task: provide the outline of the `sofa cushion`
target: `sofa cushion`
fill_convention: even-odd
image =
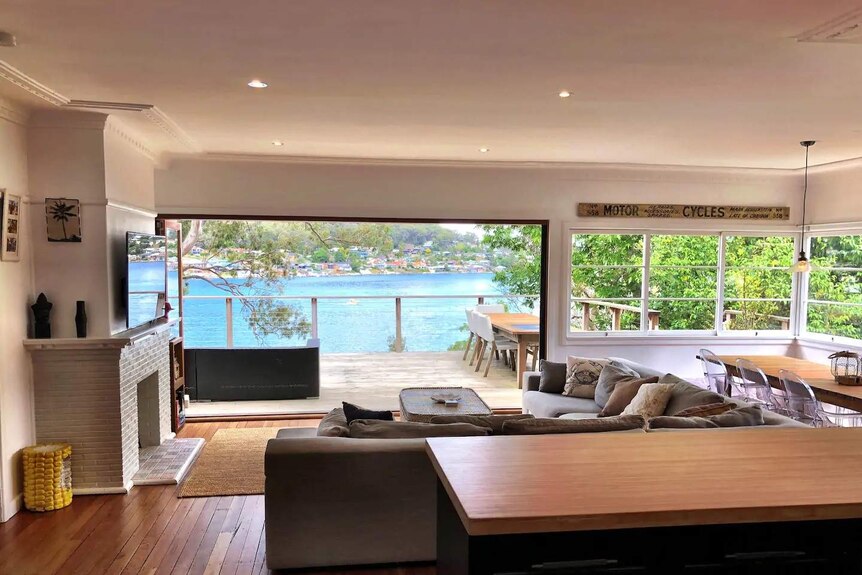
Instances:
[[[335,408],[323,417],[317,429],[317,435],[324,437],[349,437],[349,432],[348,423],[343,408]]]
[[[528,391],[522,395],[523,408],[536,417],[553,418],[568,413],[597,413],[601,410],[592,399],[574,398],[556,394],[543,393],[538,391]]]
[[[380,411],[367,409],[347,402],[342,402],[344,413],[348,424],[357,419],[371,419],[387,421],[392,421],[394,418],[391,411]]]
[[[691,383],[672,374],[666,374],[659,379],[659,383],[672,384],[675,386],[665,411],[665,415],[673,415],[691,407],[722,402],[724,401],[724,397],[711,391],[698,387]]]
[[[491,428],[473,425],[466,423],[457,423],[439,424],[377,420],[358,419],[351,422],[349,428],[351,438],[368,439],[403,439],[437,437],[486,436],[491,434]]]
[[[575,420],[584,419],[594,419],[598,418],[598,413],[569,413],[567,414],[560,415],[558,419],[571,419]]]
[[[599,419],[537,419],[506,422],[503,426],[503,435],[529,435],[552,434],[585,433],[592,433],[633,430],[639,430],[645,427],[645,420],[640,416],[618,416]]]
[[[736,408],[737,406],[729,402],[718,402],[709,404],[694,406],[674,414],[673,415],[677,417],[702,417],[714,415],[717,415]]]
[[[490,428],[494,435],[501,434],[504,423],[508,421],[514,421],[535,418],[530,414],[501,414],[497,415],[480,416],[470,415],[444,415],[434,416],[429,422],[435,424],[466,423],[477,426]]]
[[[713,428],[726,427],[747,427],[764,425],[763,413],[759,405],[752,405],[725,412],[721,414],[703,417],[691,417],[659,416],[649,420],[649,429],[656,429],[671,428],[680,429]]]
[[[640,386],[633,400],[622,410],[622,415],[639,415],[647,419],[653,417],[662,415],[670,398],[673,389],[673,385],[668,384],[651,383]]]
[[[597,382],[600,374],[605,366],[609,364],[609,360],[600,358],[589,358],[573,356],[568,356],[566,362],[567,368],[566,379],[566,383],[573,382],[584,385],[591,385]]]
[[[620,415],[627,405],[628,406],[637,394],[641,386],[653,383],[657,383],[658,378],[654,377],[646,378],[641,378],[635,375],[626,375],[614,379],[612,391],[602,410],[598,415],[601,417]],[[612,365],[605,369],[614,369]]]
[[[641,377],[636,372],[627,367],[614,363],[609,363],[601,372],[597,381],[597,385],[594,400],[600,408],[604,408],[608,401],[617,383],[621,381]]]
[[[539,364],[540,376],[539,391],[547,393],[562,393],[566,384],[567,367],[566,363],[552,362],[545,360],[541,360]]]

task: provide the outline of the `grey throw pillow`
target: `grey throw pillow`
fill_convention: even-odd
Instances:
[[[575,419],[539,418],[531,420],[512,421],[503,424],[503,435],[530,435],[553,434],[592,433],[643,429],[646,424],[644,418],[638,415],[620,416],[597,419]]]
[[[594,398],[595,403],[601,408],[605,407],[616,385],[623,381],[640,378],[639,374],[631,369],[615,362],[609,362],[600,372],[597,383]]]
[[[492,434],[490,428],[477,426],[465,423],[434,424],[426,423],[376,420],[365,420],[359,419],[350,423],[349,428],[350,438],[402,439],[440,437],[485,436]]]
[[[672,374],[666,374],[659,379],[659,383],[666,384],[674,384],[674,388],[665,410],[664,415],[674,415],[686,409],[697,406],[724,402],[724,397],[711,391],[699,387],[691,383]]]
[[[436,424],[466,423],[477,426],[490,428],[493,435],[498,435],[502,433],[502,429],[504,424],[509,421],[516,421],[535,418],[530,414],[501,414],[499,415],[478,416],[470,415],[444,415],[434,416],[429,423]]]
[[[545,360],[541,360],[539,364],[540,376],[540,381],[538,391],[547,393],[562,394],[566,383],[567,365],[564,363],[553,362]]]
[[[729,427],[739,427],[758,426],[764,424],[763,412],[757,404],[736,409],[717,415],[701,417],[687,417],[665,416],[656,417],[649,420],[649,429],[695,429]]]
[[[323,417],[317,429],[317,435],[324,437],[349,437],[349,432],[348,424],[342,408],[335,408]]]

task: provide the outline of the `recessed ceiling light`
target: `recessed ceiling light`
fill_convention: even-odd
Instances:
[[[479,150],[482,153],[486,153],[490,151],[490,149],[485,147],[479,148]]]
[[[571,96],[571,94],[569,91],[563,90],[564,91],[560,91],[558,95],[559,95],[560,98],[567,98]]]
[[[280,146],[279,147],[284,145],[284,142],[279,140],[274,140],[272,143],[272,145],[276,146]]]
[[[250,81],[249,81],[247,85],[252,88],[260,89],[268,87],[268,84],[258,79],[254,79]]]

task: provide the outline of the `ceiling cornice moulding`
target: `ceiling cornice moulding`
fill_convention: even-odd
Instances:
[[[0,77],[1,77],[33,95],[55,106],[62,106],[68,103],[69,99],[46,86],[40,83],[4,61],[0,60]]]
[[[106,130],[111,131],[122,139],[155,164],[158,160],[158,157],[146,144],[143,140],[133,133],[119,120],[109,116],[105,126]]]
[[[197,155],[189,154],[169,154],[172,160],[188,159],[221,162],[253,162],[283,164],[315,164],[365,166],[416,166],[460,168],[533,169],[581,170],[585,171],[604,170],[631,171],[641,172],[646,171],[686,173],[712,173],[717,174],[760,175],[767,176],[796,171],[796,168],[739,168],[716,166],[691,166],[668,164],[620,164],[592,162],[491,161],[475,160],[433,160],[389,158],[361,158],[310,156],[281,156],[273,154],[238,154],[209,152]]]

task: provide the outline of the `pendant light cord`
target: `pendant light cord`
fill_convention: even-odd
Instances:
[[[810,144],[805,146],[805,162],[804,179],[803,202],[802,222],[801,251],[805,252],[805,230],[806,216],[807,200],[808,178],[809,152],[810,148]]]

